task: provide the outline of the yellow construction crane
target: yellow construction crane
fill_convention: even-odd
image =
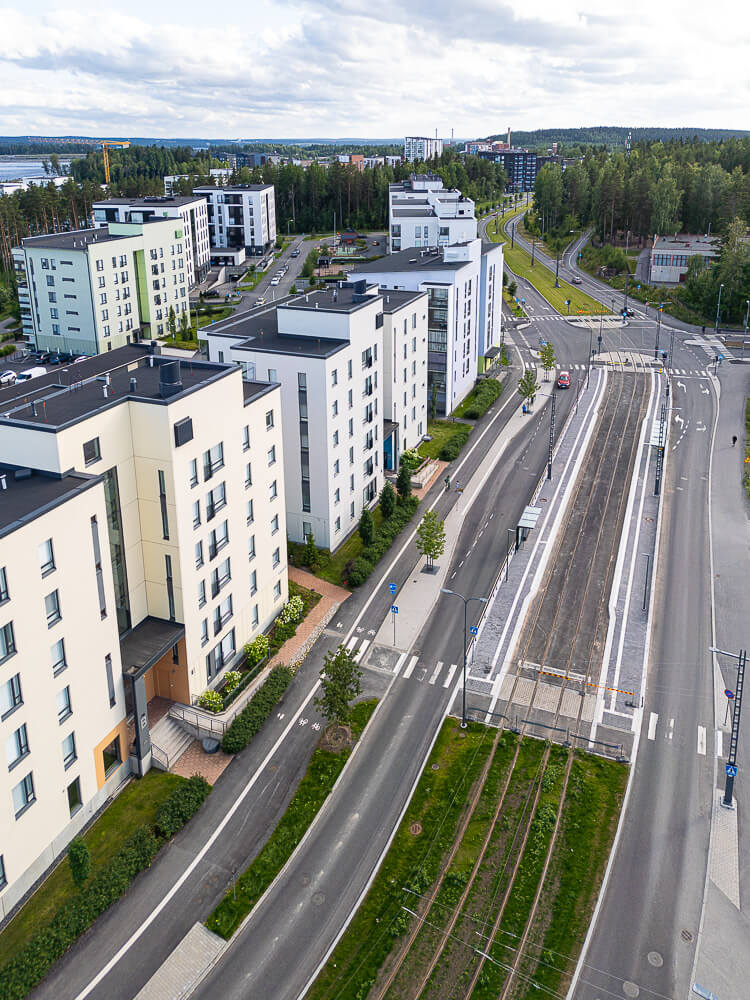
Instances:
[[[101,143],[103,155],[105,179],[106,184],[110,185],[111,181],[108,148],[118,149],[124,149],[129,148],[131,144],[129,140],[103,140]]]

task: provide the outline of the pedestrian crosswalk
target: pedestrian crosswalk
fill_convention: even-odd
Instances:
[[[668,744],[681,746],[685,738],[685,731],[674,718],[660,720],[659,713],[650,712],[647,727],[647,739],[652,742],[662,741]],[[695,736],[695,745],[697,755],[706,757],[707,753],[708,737],[708,727],[698,724]],[[715,732],[715,754],[717,758],[723,758],[723,733],[718,728]]]
[[[458,664],[439,661],[430,663],[421,660],[419,656],[406,653],[398,653],[390,647],[382,647],[375,645],[371,639],[354,636],[346,643],[346,649],[352,654],[355,661],[360,665],[394,674],[405,680],[411,679],[415,682],[438,688],[448,689],[456,680]]]
[[[670,373],[674,376],[705,378],[709,377],[709,372],[704,369],[683,369],[673,368]],[[586,371],[588,367],[586,364],[571,364],[569,365],[561,364],[559,369],[570,371]],[[627,371],[628,369],[622,369]]]

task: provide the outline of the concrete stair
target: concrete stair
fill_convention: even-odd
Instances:
[[[193,741],[195,737],[183,728],[179,723],[167,714],[162,717],[151,729],[150,734],[153,749],[152,758],[153,766],[163,770],[170,770],[182,754]]]

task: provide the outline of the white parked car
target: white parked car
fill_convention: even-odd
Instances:
[[[280,282],[281,278],[278,276],[274,276],[271,281],[270,284],[273,286],[277,286]]]
[[[15,383],[17,377],[15,372],[11,370],[5,370],[0,373],[0,385],[11,385]]]

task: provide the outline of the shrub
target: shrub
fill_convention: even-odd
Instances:
[[[379,502],[380,508],[384,519],[388,520],[392,515],[396,505],[396,495],[393,487],[390,481],[386,481],[381,491]]]
[[[443,446],[439,456],[442,461],[451,461],[458,457],[458,454],[468,438],[471,429],[469,425],[457,423],[453,432]]]
[[[408,465],[402,463],[399,469],[397,477],[397,490],[399,495],[402,499],[411,496],[411,471]]]
[[[374,568],[372,563],[362,556],[350,561],[345,568],[345,575],[349,585],[355,587],[361,585],[369,576]]]
[[[277,621],[272,632],[271,646],[277,649],[288,639],[292,637],[296,634],[296,624],[293,622],[285,622]]]
[[[258,663],[268,654],[269,646],[269,640],[268,636],[264,634],[260,634],[250,643],[246,644],[245,649],[248,665],[252,666]]]
[[[216,691],[210,689],[202,693],[197,703],[200,707],[212,712],[217,713],[222,711],[224,706],[222,696]]]
[[[292,679],[292,672],[287,666],[280,666],[273,669],[264,683],[226,731],[222,743],[222,749],[227,753],[237,753],[246,747],[257,733],[273,710]]]
[[[206,779],[199,775],[195,775],[177,787],[160,807],[156,814],[155,821],[155,827],[157,834],[168,839],[181,829],[198,810],[210,792],[211,788]]]
[[[91,865],[90,852],[84,840],[79,835],[71,841],[68,847],[68,860],[73,881],[75,886],[80,890],[85,883],[90,873]]]
[[[285,624],[292,622],[298,622],[304,611],[304,603],[299,595],[291,596],[278,616],[278,621]]]
[[[369,546],[373,541],[375,530],[373,518],[371,513],[367,508],[363,508],[358,527],[359,534],[365,546]]]
[[[230,670],[225,673],[224,680],[223,693],[228,694],[235,690],[239,684],[242,676],[239,671]]]
[[[401,463],[407,465],[411,471],[416,470],[421,465],[423,460],[415,448],[404,451],[401,456]]]
[[[465,409],[463,415],[468,419],[478,419],[482,415],[482,411],[476,406],[472,406]]]

